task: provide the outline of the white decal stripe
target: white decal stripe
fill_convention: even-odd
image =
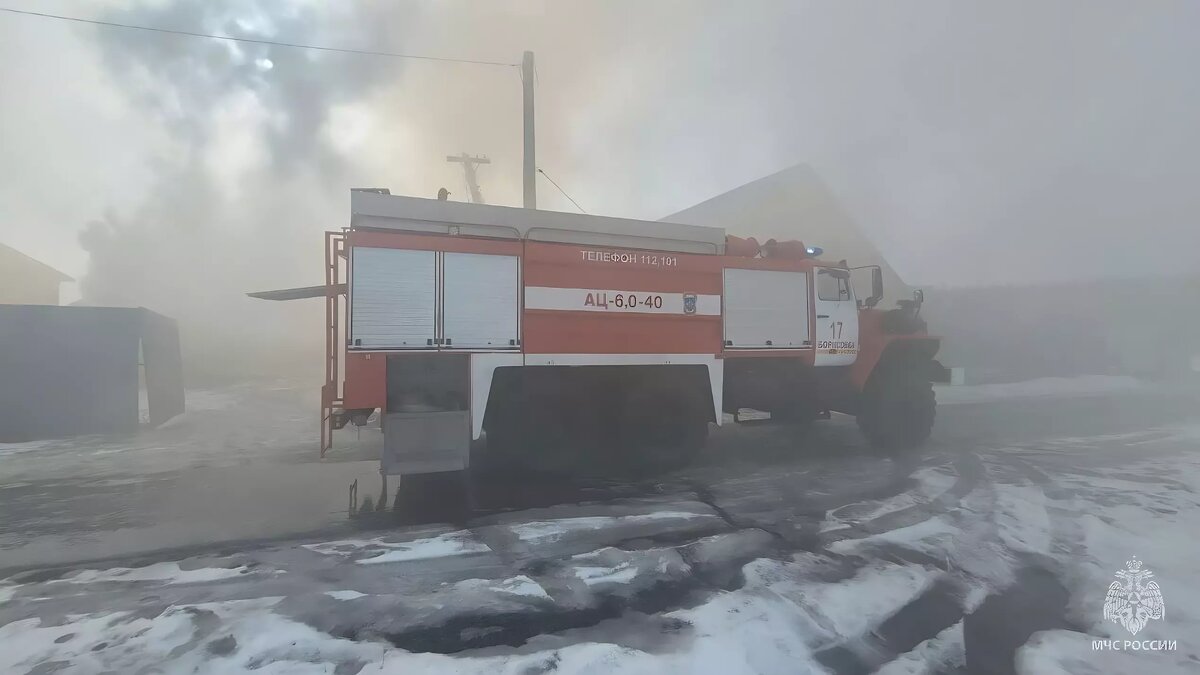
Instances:
[[[526,286],[525,291],[525,309],[576,311],[588,311],[618,313],[689,314],[685,309],[684,294],[649,291],[624,291],[605,289],[568,288]],[[697,294],[694,315],[705,316],[719,316],[721,311],[721,299],[719,295]]]

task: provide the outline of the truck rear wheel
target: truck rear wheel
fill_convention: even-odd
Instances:
[[[933,426],[936,408],[936,401],[931,381],[915,369],[901,367],[887,369],[872,376],[863,394],[857,417],[858,424],[867,439],[875,448],[891,452],[904,452],[919,448],[929,438]]]

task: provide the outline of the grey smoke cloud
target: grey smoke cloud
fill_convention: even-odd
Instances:
[[[813,165],[906,279],[917,284],[988,284],[1183,271],[1193,265],[1200,238],[1197,230],[1200,85],[1191,72],[1200,52],[1191,30],[1200,21],[1200,6],[1187,2],[876,3],[872,2],[369,2],[137,0],[106,5],[93,16],[127,22],[332,45],[516,62],[525,48],[537,52],[539,164],[592,212],[654,219],[799,161]],[[520,203],[520,96],[517,69],[368,58],[42,23],[5,17],[0,22],[0,72],[18,87],[0,87],[0,122],[34,132],[8,137],[0,151],[0,235],[84,278],[83,291],[97,301],[147,305],[202,325],[284,338],[319,320],[303,310],[253,304],[239,296],[244,290],[318,282],[321,231],[344,224],[347,188],[366,185],[431,197],[442,185],[464,197],[460,172],[442,158],[463,151],[492,156],[481,177],[489,201]],[[544,181],[538,195],[543,208],[574,209]],[[80,14],[86,8],[62,2],[51,9]],[[66,175],[74,198],[61,199]]]
[[[335,176],[349,158],[337,155],[323,140],[321,129],[335,105],[367,97],[374,88],[403,72],[403,62],[332,52],[317,52],[262,44],[209,40],[122,31],[99,31],[97,35],[108,70],[125,93],[195,145],[210,142],[215,131],[208,123],[213,113],[233,95],[252,94],[271,115],[260,130],[275,170],[286,176],[304,163]],[[291,39],[307,43],[360,45],[378,40],[385,25],[390,26],[388,42],[401,45],[407,24],[396,16],[383,16],[376,6],[344,3],[337,10],[310,3],[181,0],[174,2],[146,4],[109,12],[111,20],[138,25],[174,27],[252,40]]]

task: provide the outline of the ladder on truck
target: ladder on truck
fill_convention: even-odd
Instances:
[[[339,314],[349,310],[349,302],[341,303],[340,296],[348,291],[347,285],[342,280],[342,261],[347,255],[345,231],[325,231],[325,328],[326,336],[325,381],[321,389],[321,425],[320,454],[322,458],[333,445],[334,411],[345,403],[340,390],[339,361],[341,346]],[[343,319],[348,323],[348,315]]]

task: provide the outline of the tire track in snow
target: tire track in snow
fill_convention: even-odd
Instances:
[[[848,527],[823,533],[821,537],[823,545],[827,546],[835,542],[850,539],[862,539],[902,528],[913,526],[945,513],[960,505],[963,499],[976,488],[985,472],[979,458],[972,453],[963,453],[953,458],[950,464],[956,477],[951,487],[929,500],[886,513],[871,519],[852,523]]]

